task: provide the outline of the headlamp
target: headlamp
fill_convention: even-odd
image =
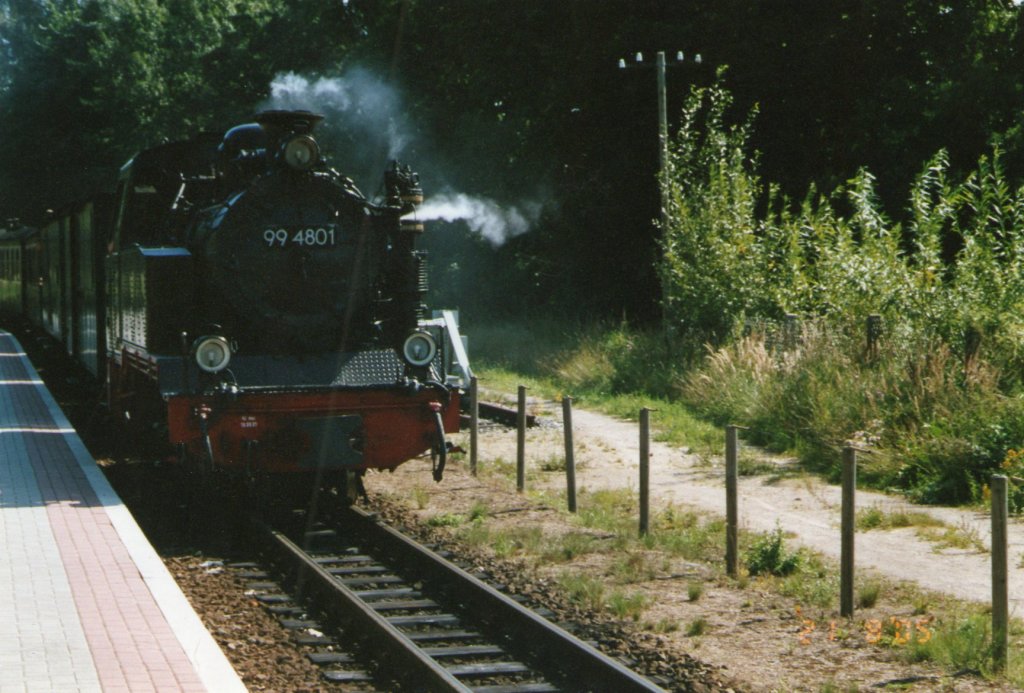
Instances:
[[[437,345],[432,335],[426,332],[418,331],[410,334],[406,339],[403,346],[403,356],[406,362],[413,366],[420,367],[428,365],[434,358],[437,352]]]
[[[307,170],[316,164],[319,159],[319,147],[314,139],[308,135],[297,135],[288,140],[284,145],[283,154],[285,163],[294,170],[303,171]]]
[[[228,366],[231,356],[231,347],[227,340],[220,336],[205,336],[196,340],[192,350],[197,364],[200,369],[209,373],[217,373]]]

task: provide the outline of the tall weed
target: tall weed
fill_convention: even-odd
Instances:
[[[779,197],[774,187],[761,181],[749,142],[754,115],[729,125],[730,95],[719,84],[691,92],[673,148],[668,189],[671,215],[663,231],[662,278],[665,318],[679,350],[707,344],[700,364],[678,379],[678,393],[711,421],[747,424],[755,441],[798,451],[808,461],[834,473],[840,446],[852,441],[883,450],[868,466],[867,478],[881,485],[899,486],[928,502],[976,501],[1010,450],[1024,448],[1024,274],[1024,191],[1008,183],[997,150],[979,160],[976,170],[959,182],[950,179],[948,155],[941,150],[925,166],[911,188],[904,223],[893,222],[880,210],[873,176],[865,169],[828,196],[812,190],[799,206]],[[868,347],[864,327],[868,315],[878,316],[885,329],[879,341]]]

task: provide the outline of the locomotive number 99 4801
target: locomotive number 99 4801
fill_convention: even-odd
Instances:
[[[263,233],[263,239],[269,248],[284,248],[289,246],[318,247],[333,247],[336,243],[336,229],[334,225],[317,227],[308,227],[295,229],[279,228],[266,228]]]

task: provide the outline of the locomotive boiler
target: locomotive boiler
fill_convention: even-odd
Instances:
[[[313,132],[322,116],[304,111],[268,111],[222,135],[206,135],[145,150],[124,166],[119,177],[105,262],[107,399],[112,412],[127,423],[162,428],[182,459],[253,475],[316,471],[360,473],[369,468],[389,469],[424,453],[433,452],[435,478],[440,479],[447,451],[445,434],[458,431],[460,394],[471,373],[454,312],[426,314],[426,255],[415,247],[423,226],[414,219],[422,194],[416,174],[395,162],[385,175],[382,200],[370,202],[348,178],[327,166]]]

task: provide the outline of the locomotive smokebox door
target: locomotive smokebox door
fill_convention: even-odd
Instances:
[[[328,469],[353,466],[361,464],[363,458],[362,447],[362,416],[328,416],[327,417],[305,418],[298,419],[295,423],[297,429],[305,436],[307,444],[302,446],[299,464],[302,468],[311,469],[321,468]]]

